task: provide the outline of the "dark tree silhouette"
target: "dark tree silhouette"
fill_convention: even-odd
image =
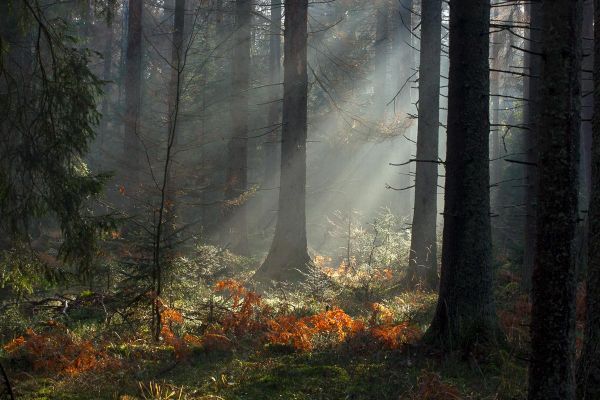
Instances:
[[[461,2],[452,2],[450,12],[450,58],[447,145],[443,247],[439,297],[435,315],[427,334],[428,339],[450,346],[470,347],[476,342],[494,339],[497,329],[495,310],[492,293],[491,242],[489,181],[489,45],[490,1],[466,0]]]
[[[125,126],[124,138],[123,161],[129,177],[130,185],[135,186],[138,179],[137,175],[141,166],[141,145],[139,137],[139,125],[141,98],[142,47],[142,24],[143,4],[143,0],[129,0],[127,28],[127,47],[125,65],[125,115],[124,128]]]
[[[525,139],[525,150],[528,164],[525,196],[526,210],[526,218],[525,225],[522,286],[523,291],[529,293],[531,289],[531,277],[534,263],[536,247],[536,214],[537,186],[538,136],[538,124],[537,117],[539,113],[539,79],[541,72],[541,59],[540,55],[541,35],[541,3],[533,2],[528,5],[528,11],[530,23],[528,50],[525,54],[526,65],[530,76],[526,80],[524,97],[527,99],[525,111],[525,124],[528,128]]]
[[[590,202],[588,214],[589,227],[588,234],[589,248],[588,248],[586,312],[586,325],[583,348],[578,371],[578,399],[583,400],[588,400],[600,398],[600,111],[600,71],[600,0],[595,0],[594,5],[595,20],[594,25],[594,108],[591,157],[591,171],[592,177],[590,191]]]
[[[574,244],[578,204],[578,162],[580,127],[580,83],[579,79],[580,57],[580,43],[579,36],[582,1],[554,1],[544,1],[542,9],[542,64],[541,69],[538,135],[539,148],[537,218],[537,247],[532,280],[531,352],[529,374],[529,400],[569,400],[575,397],[574,372],[574,334],[576,279]]]

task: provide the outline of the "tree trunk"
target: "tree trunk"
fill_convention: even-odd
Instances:
[[[225,198],[228,203],[226,212],[228,220],[229,240],[232,249],[239,254],[247,254],[248,250],[246,207],[242,198],[247,189],[248,123],[248,95],[250,72],[251,25],[252,5],[252,0],[236,0],[235,11],[234,56],[232,70],[232,87],[233,95],[231,111],[232,127],[232,136],[228,144],[228,163],[226,183]]]
[[[491,192],[491,206],[492,214],[500,221],[499,203],[500,197],[500,187],[498,184],[502,179],[502,164],[505,160],[499,159],[501,151],[500,133],[502,128],[499,126],[500,92],[500,73],[493,70],[490,75],[491,111],[491,121],[493,125],[491,128],[491,144],[490,179],[491,185],[496,185]],[[505,38],[504,31],[500,31],[491,35],[491,52],[490,56],[493,68],[497,70],[502,69],[501,56],[502,45]],[[496,224],[492,224],[494,228],[502,222]],[[497,16],[497,12],[493,15]]]
[[[525,124],[529,129],[526,133],[525,143],[526,161],[531,164],[527,166],[526,195],[526,213],[524,245],[522,286],[523,292],[530,293],[531,289],[531,277],[535,258],[536,246],[536,223],[537,179],[538,145],[539,86],[539,79],[541,72],[541,49],[542,34],[541,29],[541,3],[533,2],[528,5],[528,12],[530,20],[528,47],[529,52],[525,53],[525,63],[530,77],[526,80],[524,97],[527,99],[525,113]]]
[[[399,72],[398,76],[398,90],[404,86],[403,91],[399,94],[395,109],[403,113],[408,113],[412,110],[411,91],[411,84],[404,84],[414,72],[414,50],[412,46],[413,32],[412,20],[413,10],[413,0],[398,0],[399,6],[398,23],[395,41],[395,51],[398,58],[398,63],[397,67]]]
[[[180,102],[184,63],[185,51],[184,45],[185,15],[186,0],[175,0],[175,6],[172,37],[171,71],[169,84],[168,101],[168,116],[167,149],[168,155],[165,167],[167,176],[165,191],[165,240],[170,248],[173,241],[174,227],[177,209],[176,202],[177,201],[175,180],[177,174],[174,167],[175,163],[174,156],[177,144],[178,135],[177,128],[179,121],[177,120],[180,108]]]
[[[216,132],[212,134],[208,131],[203,132],[200,140],[201,146],[200,180],[202,188],[200,192],[202,229],[204,240],[209,242],[224,244],[222,239],[223,233],[223,213],[221,207],[214,205],[223,200],[223,193],[220,174],[216,171],[213,158],[209,144],[215,135],[223,138],[230,129],[231,125],[229,118],[225,119],[213,113],[207,117],[209,126],[215,127]],[[214,16],[211,20],[212,30],[210,39],[217,43],[219,51],[213,59],[211,66],[219,77],[231,75],[231,58],[228,53],[223,52],[223,48],[229,47],[229,36],[227,31],[231,18],[231,13],[222,0],[214,0],[214,10],[207,9]],[[220,104],[224,113],[230,113],[230,93],[231,83],[226,79],[221,79],[207,87],[207,91],[203,92],[202,107],[205,111],[209,104],[216,101]],[[208,77],[204,76],[201,81],[206,85]]]
[[[282,140],[281,170],[278,220],[276,226],[274,239],[267,258],[256,274],[257,280],[299,280],[304,277],[297,270],[305,270],[307,264],[311,262],[307,249],[306,220],[305,210],[306,196],[306,156],[308,83],[307,68],[307,36],[308,0],[285,0],[284,90]]]
[[[440,84],[440,71],[442,0],[423,0],[421,12],[421,48],[419,74],[419,105],[417,148],[417,160],[428,161],[434,161],[438,160]],[[408,281],[414,284],[421,282],[428,288],[435,289],[438,283],[436,231],[437,225],[437,202],[438,164],[434,162],[418,162],[416,166],[414,213],[412,226],[411,247],[408,275]]]
[[[101,110],[103,116],[102,121],[101,130],[103,131],[107,128],[108,120],[107,115],[108,117],[109,106],[111,98],[113,83],[111,82],[112,78],[113,48],[114,31],[113,28],[113,21],[112,17],[107,21],[106,28],[106,40],[103,52],[103,79],[106,83],[102,101]],[[104,136],[105,132],[100,132]]]
[[[433,321],[427,333],[427,338],[444,346],[469,348],[477,342],[494,341],[498,330],[492,293],[491,244],[489,182],[489,37],[490,0],[465,0],[460,2],[452,2],[450,6],[450,58],[447,145],[443,246],[441,276],[438,304]]]
[[[267,227],[271,226],[271,216],[272,210],[276,203],[276,197],[271,194],[277,184],[277,177],[279,157],[278,156],[279,140],[281,129],[281,105],[280,101],[282,93],[281,86],[281,29],[282,7],[281,0],[271,0],[271,10],[269,56],[269,67],[272,87],[271,90],[271,103],[269,108],[268,121],[268,129],[271,130],[264,145],[265,151],[265,159],[263,181],[263,189],[267,190],[265,197],[267,199],[264,203],[264,214],[267,223]]]
[[[594,43],[593,39],[594,33],[594,7],[593,0],[583,0],[583,13],[582,26],[580,38],[582,55],[586,55],[582,58],[580,74],[581,88],[581,132],[579,166],[580,170],[579,207],[579,222],[576,233],[577,253],[578,264],[577,269],[582,272],[587,271],[588,239],[589,221],[587,213],[589,207],[591,183],[592,120],[594,112],[593,99],[594,80],[592,72],[594,65]]]
[[[123,158],[124,170],[128,176],[129,185],[133,186],[137,186],[138,182],[138,176],[141,165],[141,147],[139,137],[139,125],[141,94],[142,45],[142,24],[143,0],[129,0],[128,15],[128,20],[127,51],[125,64],[125,118],[124,149]]]
[[[386,89],[388,85],[387,75],[388,57],[389,50],[388,23],[389,9],[387,1],[381,1],[377,6],[376,15],[377,19],[375,45],[375,64],[374,87],[374,100],[373,104],[374,108],[373,114],[374,118],[373,122],[376,127],[380,124],[384,122],[387,99]]]
[[[415,56],[415,52],[412,46],[414,35],[412,22],[414,2],[413,0],[398,0],[399,8],[397,18],[397,29],[394,40],[395,40],[394,51],[397,58],[396,67],[399,72],[397,76],[397,91],[403,87],[394,104],[394,114],[401,118],[408,118],[409,113],[415,114],[416,110],[413,105],[411,91],[415,77],[410,78],[414,73],[416,67]],[[409,189],[401,192],[398,200],[400,204],[399,211],[400,215],[410,215],[412,211],[412,203],[413,190]],[[400,187],[408,187],[412,185],[411,173],[414,172],[410,163],[407,166],[403,167],[398,171],[401,175]],[[401,146],[401,154],[398,155],[399,159],[404,160],[410,159],[413,149],[412,145],[409,141],[404,139]],[[411,139],[414,135],[412,125],[405,134]]]
[[[581,169],[581,177],[580,181],[582,186],[580,190],[582,202],[580,209],[583,211],[587,210],[591,187],[591,157],[592,135],[592,121],[594,110],[594,101],[593,97],[590,93],[594,91],[594,80],[591,72],[594,67],[595,58],[594,55],[594,0],[583,0],[583,25],[580,39],[582,46],[582,56],[581,89],[582,96],[581,111],[582,124],[581,127],[581,155],[580,159]]]
[[[529,400],[569,400],[574,398],[575,392],[573,364],[574,360],[576,271],[574,241],[577,219],[578,192],[578,162],[580,127],[580,86],[579,82],[580,50],[579,32],[582,1],[555,1],[544,1],[542,8],[542,73],[540,82],[538,187],[537,216],[537,242],[544,245],[537,246],[532,282],[531,351],[529,373]]]
[[[585,400],[600,399],[600,112],[595,111],[593,117],[593,124],[591,154],[591,172],[592,176],[590,190],[590,201],[588,215],[589,226],[588,231],[588,247],[586,313],[587,318],[582,353],[578,370],[578,399]],[[600,110],[600,0],[594,0],[594,11],[595,26],[594,35],[594,83],[593,90],[594,110]]]
[[[172,226],[174,209],[173,204],[174,198],[172,194],[173,179],[172,170],[174,145],[176,140],[178,117],[180,107],[181,81],[184,63],[183,35],[185,15],[185,0],[175,0],[175,7],[172,38],[171,72],[168,95],[168,128],[166,150],[163,173],[157,222],[155,229],[153,262],[155,279],[155,291],[157,298],[161,297],[164,279],[163,262],[163,237],[168,249],[171,245],[173,232]],[[154,307],[156,322],[154,339],[158,341],[161,333],[161,314],[158,300]]]

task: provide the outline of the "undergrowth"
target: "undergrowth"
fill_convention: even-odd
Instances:
[[[0,355],[19,399],[174,399],[370,399],[483,399],[525,399],[529,306],[527,298],[516,295],[514,279],[509,276],[498,288],[499,318],[507,336],[508,345],[498,349],[481,349],[487,355],[446,354],[420,344],[420,337],[427,328],[436,303],[435,293],[418,290],[400,291],[401,270],[383,267],[374,268],[368,280],[368,297],[364,287],[365,269],[351,268],[344,261],[336,267],[331,259],[318,257],[315,267],[328,284],[317,287],[276,287],[257,293],[245,274],[237,274],[233,256],[200,247],[199,252],[213,254],[218,268],[196,264],[190,259],[179,260],[172,268],[180,268],[184,276],[200,276],[202,281],[183,286],[175,280],[169,282],[171,296],[160,297],[147,293],[126,307],[105,293],[86,290],[67,296],[69,307],[58,298],[41,303],[47,307],[14,325],[12,336],[4,341]],[[149,308],[160,310],[160,339],[152,341],[152,315]]]

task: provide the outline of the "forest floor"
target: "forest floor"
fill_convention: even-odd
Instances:
[[[422,399],[438,400],[447,399],[525,399],[526,363],[508,347],[504,349],[480,349],[477,354],[452,353],[445,355],[419,344],[404,345],[401,349],[384,349],[371,352],[355,352],[344,346],[322,350],[300,351],[284,346],[264,346],[257,349],[251,344],[239,344],[236,349],[208,351],[200,348],[194,350],[183,359],[177,359],[171,346],[155,345],[148,341],[141,341],[137,344],[114,342],[112,352],[125,362],[117,368],[103,368],[80,373],[53,373],[39,369],[31,371],[29,364],[19,365],[19,361],[9,360],[6,365],[11,367],[11,376],[17,399],[153,399],[157,400],[176,399],[232,400],[237,399]]]
[[[193,314],[162,303],[162,319],[161,340],[153,341],[148,326],[147,304],[138,310],[139,325],[110,322],[85,319],[76,322],[77,314],[88,317],[99,307],[92,300],[96,294],[85,292],[73,303],[89,305],[71,312],[69,319],[40,321],[4,342],[0,348],[0,361],[7,371],[16,399],[207,400],[267,399],[338,400],[380,399],[435,400],[472,399],[491,400],[526,399],[528,301],[520,295],[513,275],[506,271],[499,271],[496,293],[499,305],[498,315],[508,341],[500,346],[441,352],[422,343],[421,336],[430,320],[436,304],[436,296],[434,292],[410,291],[397,292],[376,303],[355,300],[356,290],[348,290],[349,295],[332,305],[312,302],[312,306],[277,302],[265,296],[259,296],[234,280],[219,281],[209,293],[212,325],[194,325]],[[212,316],[213,306],[222,310],[220,314]],[[380,282],[389,282],[388,277],[383,277]]]
[[[15,388],[19,399],[194,399],[202,400],[232,399],[295,399],[299,400],[336,399],[435,399],[525,399],[526,367],[524,363],[515,363],[507,353],[500,352],[491,356],[498,359],[480,364],[470,363],[455,355],[445,358],[395,352],[382,353],[368,357],[354,357],[336,352],[315,352],[304,354],[239,354],[198,356],[184,363],[156,362],[138,365],[139,369],[121,374],[82,375],[76,378],[20,377]]]

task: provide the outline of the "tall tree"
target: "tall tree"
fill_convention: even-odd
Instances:
[[[436,237],[437,215],[438,151],[440,90],[442,5],[441,0],[423,0],[421,7],[421,46],[419,76],[419,104],[417,150],[417,163],[416,170],[414,211],[412,227],[411,246],[408,276],[412,283],[423,282],[428,288],[436,288],[438,279],[437,272],[437,254]]]
[[[532,282],[531,351],[529,373],[529,400],[568,400],[574,398],[575,392],[573,364],[574,360],[574,336],[576,277],[576,266],[574,254],[574,240],[577,221],[578,197],[578,161],[580,130],[580,84],[579,79],[580,57],[580,45],[579,34],[582,1],[546,0],[542,8],[542,56],[538,129],[539,135],[537,225],[537,242],[544,245],[537,246]]]
[[[171,62],[170,60],[171,73],[169,78],[168,101],[168,126],[165,157],[162,180],[160,187],[160,202],[158,206],[158,213],[156,226],[154,232],[153,254],[154,282],[154,292],[159,299],[162,294],[164,273],[163,272],[163,245],[165,241],[170,248],[173,240],[174,204],[176,198],[174,194],[174,182],[173,165],[174,147],[176,143],[181,94],[183,69],[185,65],[184,60],[184,43],[183,39],[185,19],[185,6],[186,0],[175,0],[175,8],[173,22],[172,43]],[[155,318],[157,322],[155,326],[154,339],[159,340],[162,326],[159,302],[155,302],[154,307]]]
[[[266,259],[256,274],[258,280],[297,280],[303,277],[297,271],[305,269],[307,264],[311,262],[307,249],[306,220],[306,154],[308,79],[307,70],[307,38],[308,0],[285,0],[284,69],[284,89],[280,187],[279,202],[279,212],[273,241]]]
[[[90,61],[87,52],[74,46],[67,26],[55,24],[53,19],[48,17],[46,8],[36,0],[15,0],[0,3],[0,113],[3,117],[0,127],[0,250],[18,243],[29,243],[34,223],[45,217],[56,222],[62,234],[59,254],[63,259],[69,258],[73,265],[79,265],[81,278],[89,278],[91,263],[98,249],[95,242],[100,231],[111,227],[107,220],[92,216],[89,210],[89,200],[95,198],[101,192],[105,177],[90,175],[83,160],[95,135],[95,126],[99,119],[96,101],[101,93],[101,81],[96,78],[88,66]]]
[[[107,21],[106,32],[107,35],[103,55],[104,59],[103,64],[103,79],[108,82],[111,80],[112,72],[112,49],[114,33],[113,30],[113,24],[112,19]],[[104,98],[103,96],[102,108],[101,109],[104,116],[108,113],[110,94],[111,94],[110,85],[106,91]]]
[[[201,212],[202,225],[204,236],[210,240],[214,240],[222,234],[223,219],[224,215],[219,208],[213,205],[223,199],[223,190],[215,190],[223,188],[221,175],[217,173],[209,144],[211,139],[208,131],[205,131],[200,140],[203,144],[200,156],[200,174],[203,188],[200,195],[202,205]],[[225,49],[229,47],[231,36],[228,32],[232,14],[229,8],[229,1],[225,5],[223,0],[215,0],[213,16],[211,20],[211,40],[216,43],[215,47],[216,55],[211,63],[218,76],[231,76],[231,56]],[[213,99],[224,111],[230,107],[231,80],[221,79],[210,84],[204,94],[208,98]],[[224,132],[230,132],[231,121],[224,119],[217,113],[212,113],[208,119],[209,126],[215,126],[217,134],[221,137],[225,136]],[[209,107],[210,102],[206,99],[203,103],[203,108]],[[219,120],[220,124],[215,124],[215,120]],[[230,238],[226,237],[221,243]]]
[[[103,68],[102,77],[106,83],[105,92],[102,100],[101,111],[103,115],[101,130],[106,129],[108,121],[107,115],[109,110],[110,100],[112,92],[112,83],[110,82],[112,78],[113,51],[114,31],[114,8],[115,6],[114,1],[109,1],[106,6],[106,26],[104,27],[105,35],[104,40],[105,40],[103,52]]]
[[[594,109],[594,100],[592,95],[594,82],[592,71],[594,67],[595,58],[594,55],[594,0],[583,0],[583,13],[581,34],[580,38],[582,46],[581,85],[581,116],[582,120],[581,129],[582,136],[580,145],[581,151],[580,161],[581,167],[581,179],[580,200],[583,200],[580,205],[580,210],[587,210],[591,185],[591,145],[593,132],[592,121]]]
[[[178,137],[178,121],[180,106],[183,72],[185,65],[185,57],[186,49],[184,48],[185,14],[186,0],[175,0],[175,6],[173,18],[173,25],[170,70],[168,93],[167,156],[165,160],[165,164],[164,189],[162,195],[164,202],[166,205],[167,228],[172,230],[172,226],[175,222],[176,206],[176,187],[175,183],[176,173],[174,170],[174,155]],[[173,237],[168,237],[167,241],[173,240]]]
[[[248,127],[248,94],[250,73],[251,31],[252,0],[236,0],[235,9],[234,53],[232,69],[232,83],[233,97],[231,106],[232,136],[228,144],[228,164],[227,171],[225,197],[233,207],[229,211],[227,224],[228,224],[230,243],[235,251],[242,254],[248,253],[248,245],[246,208],[243,202],[239,200],[247,189]]]
[[[594,79],[593,92],[594,106],[591,154],[591,172],[592,176],[590,190],[590,201],[588,215],[589,226],[588,231],[588,254],[586,290],[586,326],[585,330],[583,348],[577,375],[578,399],[583,400],[590,400],[600,398],[600,0],[594,0]]]
[[[576,234],[578,266],[578,270],[586,271],[587,267],[589,219],[587,214],[589,206],[591,185],[591,170],[592,122],[594,110],[593,86],[594,82],[592,71],[594,67],[594,7],[593,0],[583,0],[583,7],[582,27],[580,31],[580,37],[582,57],[580,70],[581,124],[580,152],[579,163],[580,167],[579,207],[579,222]]]
[[[541,65],[540,48],[542,39],[541,22],[542,5],[538,2],[531,2],[528,6],[528,12],[530,21],[529,30],[528,50],[525,54],[525,62],[529,76],[526,81],[524,96],[526,100],[525,117],[524,123],[528,128],[525,139],[527,167],[525,200],[526,206],[526,213],[523,263],[522,290],[529,293],[531,289],[531,277],[535,258],[536,244],[536,224],[537,178],[538,144],[538,126],[537,117],[539,113],[539,80],[541,72]]]
[[[269,48],[269,69],[272,87],[271,90],[271,103],[269,108],[268,121],[268,128],[270,131],[264,146],[265,150],[265,158],[263,182],[263,186],[269,190],[275,187],[277,183],[276,180],[278,168],[278,156],[277,152],[280,133],[281,117],[281,105],[280,101],[282,92],[281,85],[282,76],[281,71],[281,29],[282,7],[281,0],[271,0],[270,12],[271,10]],[[272,205],[270,201],[265,203],[265,214],[266,216]]]
[[[385,115],[385,110],[387,102],[386,89],[388,85],[387,80],[388,57],[389,51],[389,13],[390,9],[388,0],[379,0],[376,4],[376,27],[375,50],[375,72],[374,81],[375,85],[374,92],[375,100],[373,105],[374,109],[373,115],[375,116],[374,124],[382,123]]]
[[[412,106],[411,101],[411,86],[407,82],[413,74],[415,53],[412,44],[414,36],[412,20],[414,0],[398,0],[398,7],[397,21],[394,44],[397,61],[396,67],[401,72],[397,75],[398,79],[397,85],[399,89],[403,88],[397,99],[399,112],[406,113],[411,111]]]
[[[490,180],[493,185],[498,185],[502,177],[502,164],[504,160],[500,158],[501,139],[499,122],[500,112],[500,73],[498,72],[502,67],[501,62],[507,60],[502,60],[502,52],[504,40],[506,37],[504,30],[496,31],[491,35],[491,52],[490,57],[493,69],[490,73],[491,114],[490,118],[492,123],[491,132],[491,149]],[[494,186],[495,190],[491,196],[491,208],[493,214],[498,215],[499,201],[499,186]],[[498,20],[498,8],[494,8],[492,16],[493,20]]]
[[[413,14],[414,0],[398,0],[398,11],[396,17],[396,30],[394,38],[395,67],[398,72],[397,77],[397,90],[400,90],[394,103],[394,111],[399,114],[402,118],[408,118],[408,114],[415,113],[412,100],[412,89],[414,78],[414,70],[416,67],[413,40],[416,37],[413,31]],[[412,208],[411,190],[401,191],[402,197],[398,200],[401,205],[399,210],[401,215],[410,215]],[[401,184],[402,188],[411,186],[411,164],[409,164],[402,169],[401,173],[404,178]],[[410,158],[411,152],[411,146],[407,144],[401,147],[403,153],[399,155],[401,159],[406,159]],[[409,127],[407,134],[409,137],[413,135],[412,127]]]
[[[141,94],[142,50],[142,26],[143,0],[129,0],[128,4],[127,23],[127,47],[125,63],[125,118],[124,125],[125,129],[124,136],[123,162],[131,183],[136,186],[137,182],[137,175],[141,166],[141,146],[139,137],[140,133],[139,125],[140,119]]]
[[[489,183],[489,45],[490,0],[466,0],[450,3],[450,63],[445,196],[442,264],[438,304],[432,323],[427,333],[429,339],[447,345],[469,347],[476,342],[494,339],[497,329],[495,310],[492,293],[491,242]]]

